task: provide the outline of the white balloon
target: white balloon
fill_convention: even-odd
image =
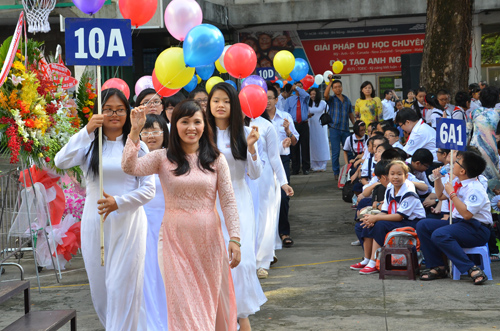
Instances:
[[[219,58],[219,62],[224,69],[225,69],[224,61],[224,57],[226,52],[228,48],[232,46],[233,45],[226,45],[224,48],[224,49],[220,57]]]
[[[322,84],[324,80],[323,76],[320,74],[319,74],[315,76],[315,82],[318,86]]]
[[[330,82],[328,78],[329,75],[333,75],[333,72],[328,70],[324,72],[323,77],[325,83],[329,83]]]

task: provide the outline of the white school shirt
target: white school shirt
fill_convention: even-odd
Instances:
[[[481,182],[476,178],[471,178],[461,182],[463,186],[457,190],[457,196],[462,202],[466,204],[468,211],[474,215],[471,217],[482,223],[490,225],[493,223],[491,213],[491,205],[486,190]],[[451,216],[456,219],[460,218],[463,219],[463,216],[454,208]],[[453,179],[452,186],[459,181],[457,177]],[[449,199],[449,194],[443,189],[443,194]]]
[[[363,153],[364,153],[365,145],[367,140],[367,136],[366,135],[364,136],[360,139],[358,139],[354,133],[352,135],[348,137],[344,143],[344,145],[343,150],[347,152],[353,152],[358,154]],[[351,138],[353,143],[354,146],[351,146]]]
[[[365,159],[361,167],[361,178],[370,178],[375,177],[374,174],[374,169],[377,162],[374,159],[373,155],[371,155],[366,159]],[[371,163],[371,167],[370,168],[370,163]],[[370,161],[371,158],[371,162]]]
[[[389,183],[386,190],[384,201],[381,211],[388,214],[392,214],[396,213],[401,215],[405,219],[413,220],[418,219],[422,219],[426,217],[425,210],[418,196],[415,191],[415,187],[413,183],[407,179],[401,187],[397,195],[394,195],[394,187],[392,183]],[[390,202],[395,201],[395,204]]]
[[[377,176],[373,176],[369,182],[369,183],[363,186],[363,191],[370,186],[378,182],[379,182],[379,178]],[[408,176],[408,180],[412,182],[417,182],[424,183],[424,182],[415,177],[412,173],[409,173]]]
[[[404,146],[399,142],[401,141],[396,141],[392,146],[393,148],[397,148],[404,149]]]
[[[413,175],[414,175],[417,180],[424,183],[428,186],[428,189],[425,191],[417,190],[417,193],[420,195],[424,195],[432,192],[432,187],[429,182],[427,176],[425,172],[414,171]]]
[[[481,183],[485,190],[486,192],[488,188],[488,179],[483,175],[479,175],[478,177],[478,181]],[[442,203],[441,212],[445,213],[449,213],[449,200],[442,200]],[[450,177],[448,172],[448,174],[447,174],[441,178],[443,185],[444,185],[448,182]]]
[[[392,100],[388,100],[384,98],[381,102],[382,103],[383,113],[383,119],[386,120],[393,120],[395,116],[395,104]]]
[[[445,107],[445,110],[447,114],[447,117],[450,118],[452,113],[455,108],[455,105],[449,104],[448,103]]]
[[[273,125],[278,135],[280,155],[290,155],[290,147],[284,148],[282,143],[287,137],[285,130],[283,126],[284,119],[286,118],[290,123],[289,128],[292,134],[298,141],[300,136],[295,127],[291,115],[283,111],[276,109],[275,117],[271,120]]]
[[[433,161],[437,163],[436,144],[436,131],[429,126],[425,124],[423,120],[419,120],[415,125],[404,148],[403,148],[405,152],[411,156],[417,149],[421,148],[425,148],[429,150],[433,155]]]
[[[452,120],[453,119],[463,120],[467,122],[467,118],[466,113],[461,107],[457,106],[453,109],[451,116]]]
[[[433,108],[431,113],[430,114],[430,124],[432,127],[432,128],[436,129],[436,122],[438,118],[442,118],[444,112],[441,110],[437,108]]]

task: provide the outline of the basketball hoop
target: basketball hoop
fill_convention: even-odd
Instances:
[[[50,12],[54,9],[57,0],[21,0],[25,11],[28,24],[28,32],[32,33],[41,32],[46,33],[50,31],[50,26],[48,20]]]

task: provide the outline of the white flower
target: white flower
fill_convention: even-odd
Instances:
[[[12,75],[12,77],[10,77],[11,80],[15,86],[16,86],[21,83],[25,79],[19,76]]]

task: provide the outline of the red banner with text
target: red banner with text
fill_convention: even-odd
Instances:
[[[309,61],[315,74],[320,74],[327,70],[331,70],[333,62],[339,60],[343,62],[344,66],[343,74],[357,74],[370,73],[397,72],[401,71],[401,54],[414,53],[419,53],[423,52],[425,34],[415,34],[346,38],[307,40],[302,40],[302,44]]]

